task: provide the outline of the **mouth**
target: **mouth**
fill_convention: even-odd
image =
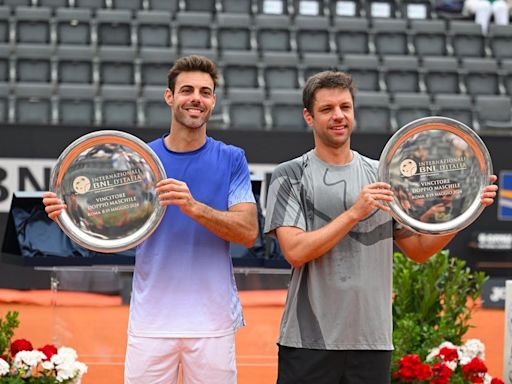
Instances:
[[[204,108],[196,107],[188,107],[184,108],[188,113],[190,114],[188,115],[197,116],[203,113],[204,112]]]
[[[330,130],[335,131],[333,132],[341,133],[347,130],[347,126],[343,124],[344,125],[336,125],[331,127]]]

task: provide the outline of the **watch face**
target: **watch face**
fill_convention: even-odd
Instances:
[[[91,187],[90,181],[87,177],[83,176],[77,176],[73,181],[73,188],[77,194],[84,194],[88,192],[90,189],[90,185]]]

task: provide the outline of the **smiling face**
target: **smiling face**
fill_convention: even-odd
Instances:
[[[197,71],[190,71],[181,73],[177,76],[174,89],[174,93],[169,89],[166,90],[165,97],[166,102],[172,108],[173,118],[172,126],[178,126],[177,125],[191,129],[205,128],[215,104],[214,83],[211,77],[208,73]]]
[[[319,147],[337,149],[345,147],[350,148],[350,136],[353,130],[354,118],[354,109],[352,97],[349,89],[337,88],[324,88],[318,89],[315,93],[311,112],[304,108],[304,117],[308,125],[313,128],[315,141],[315,145]]]

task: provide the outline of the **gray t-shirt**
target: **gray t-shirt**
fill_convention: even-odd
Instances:
[[[392,350],[392,276],[393,228],[391,215],[380,210],[375,210],[366,218],[353,227],[347,235],[330,251],[319,258],[293,269],[278,344],[293,347],[330,350]],[[272,233],[278,227],[297,227],[306,231],[318,230],[353,205],[364,186],[377,181],[377,161],[365,157],[354,151],[352,161],[345,165],[333,165],[325,163],[317,157],[313,150],[300,157],[279,165],[274,171],[268,191],[265,233]]]

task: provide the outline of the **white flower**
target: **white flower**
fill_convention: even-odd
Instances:
[[[82,363],[77,361],[76,363],[75,361],[75,368],[78,372],[79,377],[83,376],[86,372],[87,373],[88,368],[86,364]]]
[[[3,376],[9,373],[9,365],[6,361],[1,358],[0,359],[0,376]]]
[[[485,360],[485,346],[480,340],[476,339],[469,339],[464,345],[459,348],[459,358],[462,365],[469,363],[473,358],[477,357],[482,360]]]
[[[48,370],[50,371],[54,369],[54,364],[50,360],[46,360],[41,363],[41,365],[44,370]]]
[[[449,361],[445,362],[445,364],[450,370],[455,371],[455,369],[456,369],[458,365],[456,360],[452,360],[454,361]]]
[[[14,358],[14,362],[13,363],[16,368],[33,368],[47,357],[40,351],[34,350],[32,351],[21,351],[16,354]]]
[[[72,379],[75,375],[75,371],[74,364],[73,362],[64,362],[56,367],[57,371],[57,378],[56,376],[57,381],[62,382],[66,380]]]
[[[58,349],[58,353],[57,354],[61,357],[64,362],[74,362],[77,358],[77,354],[75,350],[71,348],[67,347],[62,347]]]

